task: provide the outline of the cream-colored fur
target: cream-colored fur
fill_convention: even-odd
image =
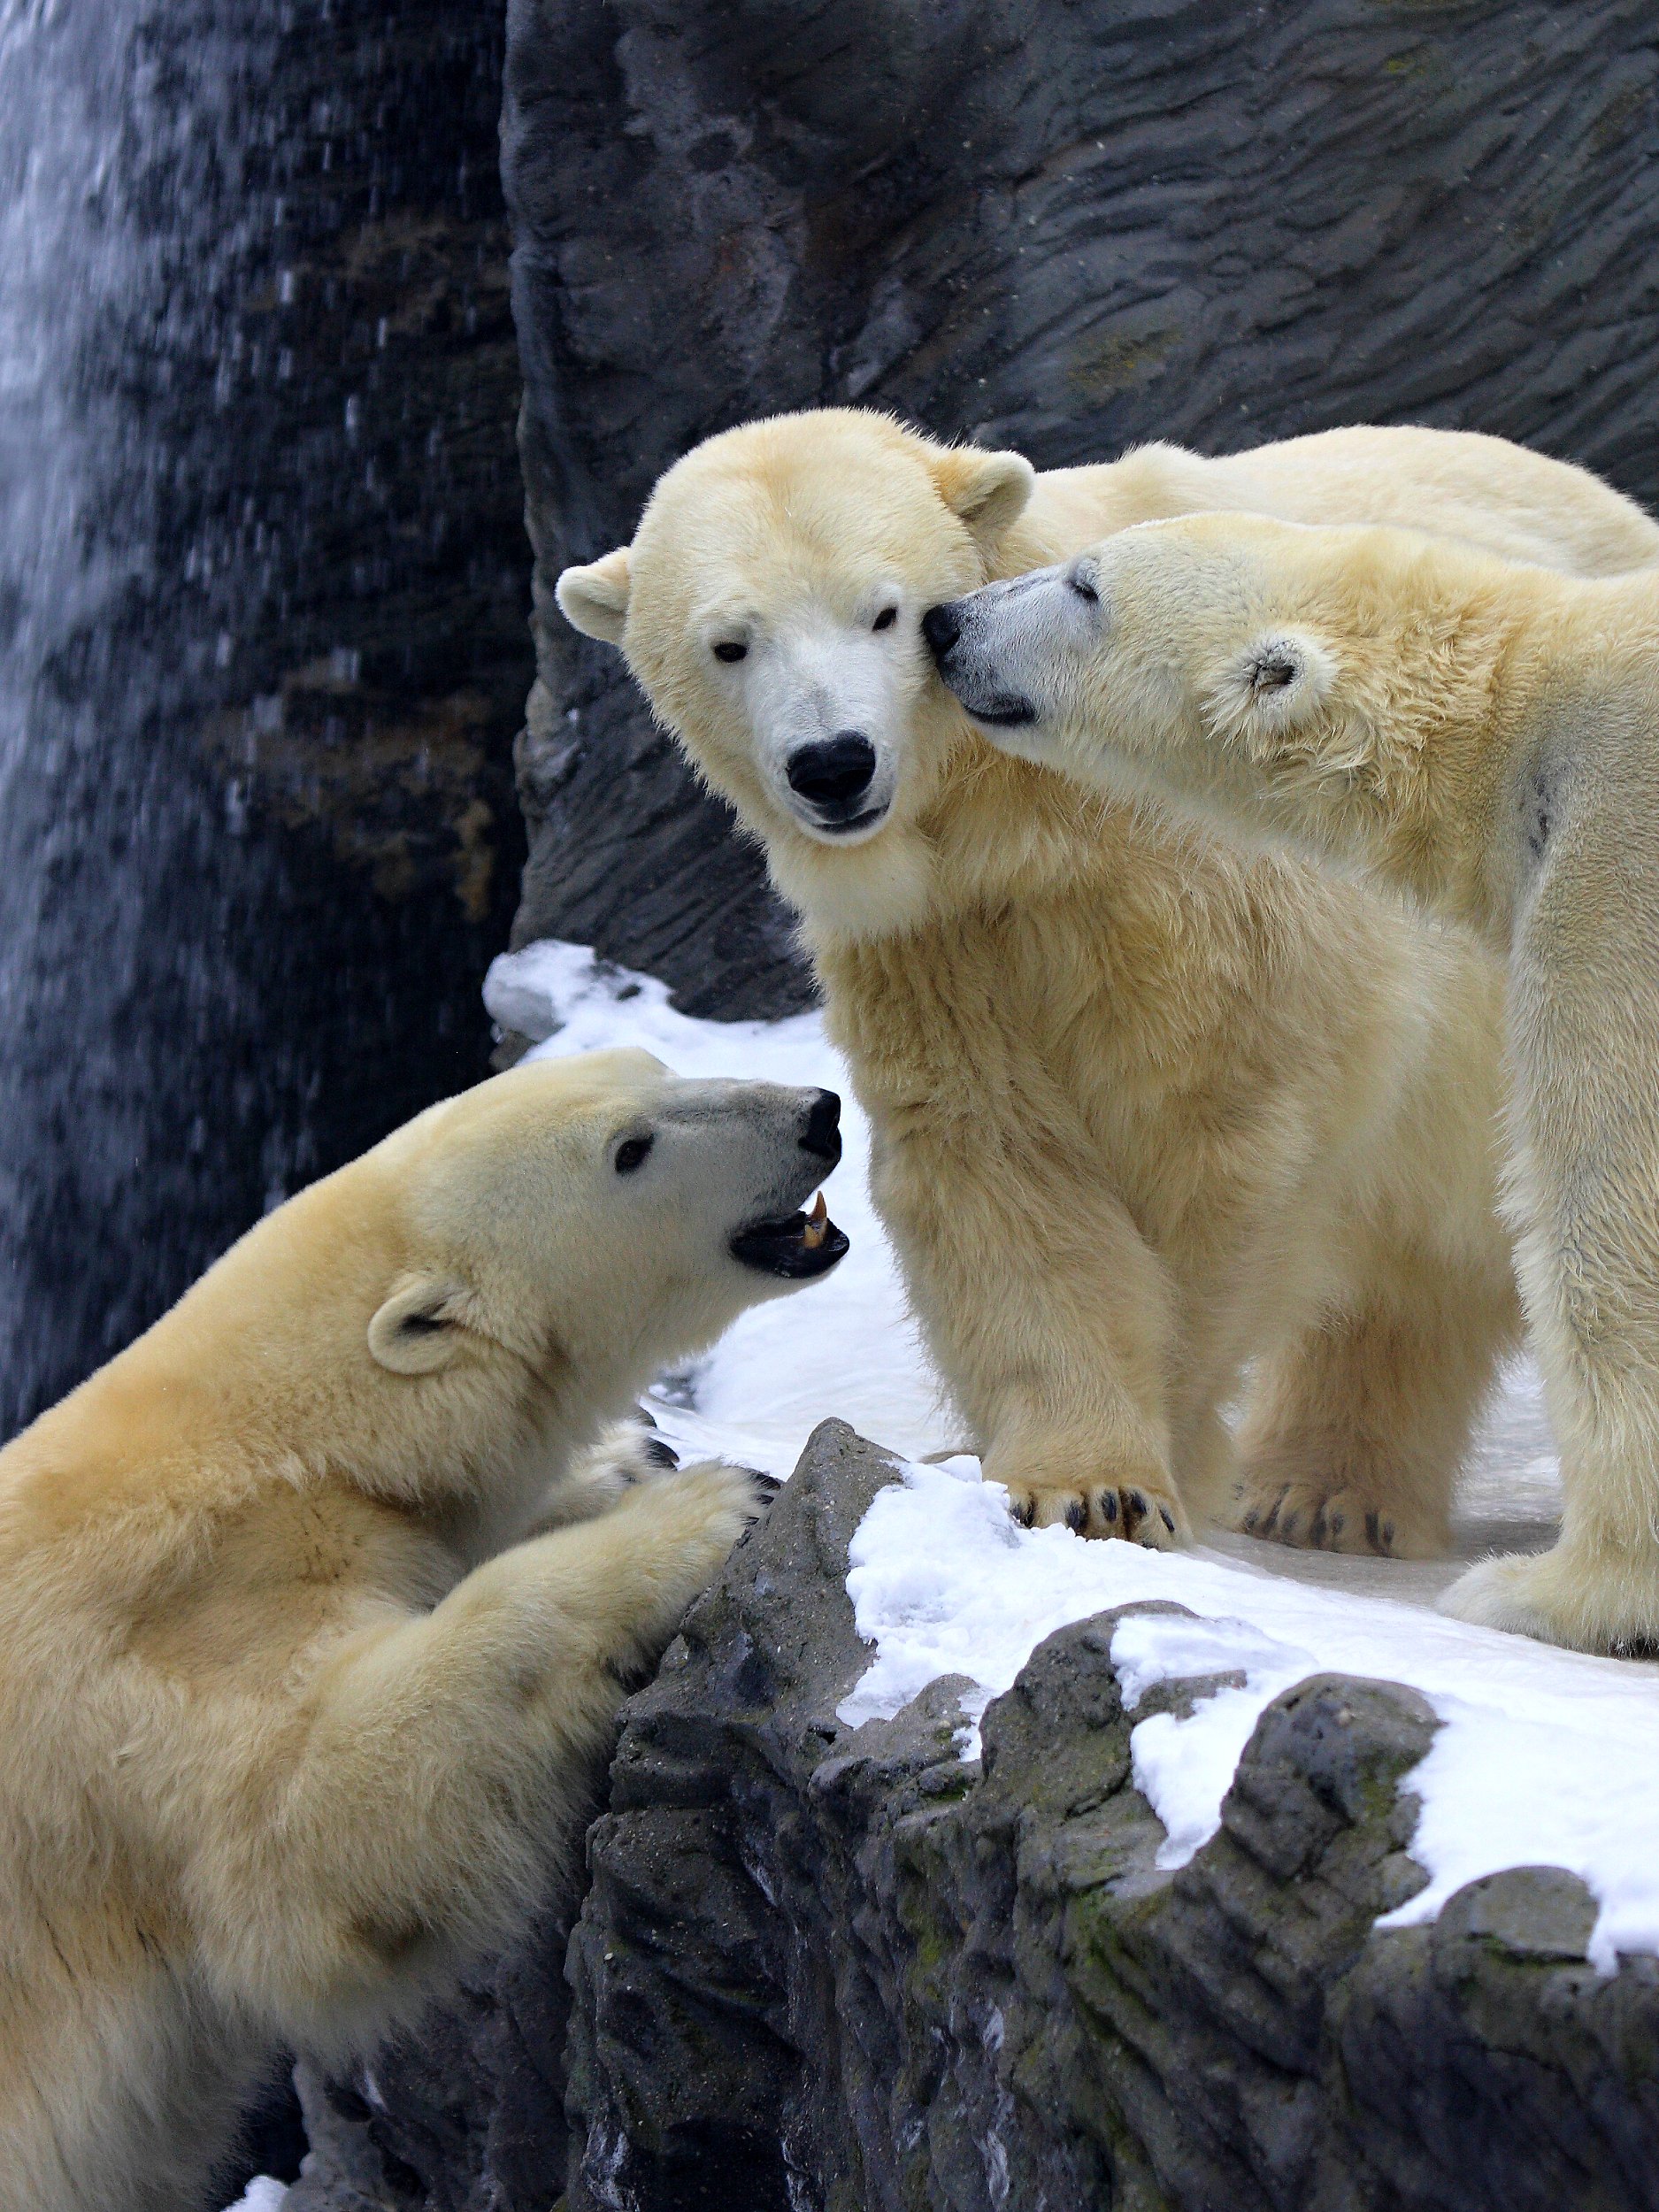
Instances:
[[[1187,1528],[1189,1504],[1286,1540],[1423,1554],[1444,1548],[1450,1480],[1515,1312],[1509,1250],[1493,1217],[1501,979],[1465,937],[1412,922],[1395,905],[1283,858],[1254,858],[1079,792],[985,745],[935,680],[918,624],[927,608],[993,576],[1018,576],[1148,517],[1231,505],[1304,518],[1409,519],[1539,562],[1596,569],[1659,557],[1659,531],[1590,477],[1488,439],[1410,429],[1336,432],[1217,462],[1156,446],[1110,465],[1035,475],[1018,456],[943,449],[881,417],[838,410],[750,425],[699,447],[658,484],[633,544],[560,578],[559,603],[576,626],[621,646],[658,715],[757,838],[802,928],[876,1136],[874,1184],[931,1346],[986,1456],[1025,1516],[1162,1544]],[[789,780],[796,757],[855,728],[874,758],[864,818],[838,829]],[[1239,1469],[1220,1412],[1254,1365]]]
[[[553,1860],[580,1844],[572,1824],[631,1676],[651,1662],[758,1507],[751,1478],[710,1463],[665,1474],[634,1429],[607,1430],[662,1359],[705,1345],[752,1299],[789,1286],[741,1265],[727,1248],[732,1231],[795,1205],[826,1164],[801,1148],[801,1119],[816,1095],[757,1085],[680,1084],[642,1053],[527,1065],[437,1108],[262,1221],[156,1327],[0,1453],[0,2207],[6,2212],[184,2212],[198,2205],[242,2097],[282,2046],[337,2058],[408,2015],[468,1952],[511,1932]],[[619,1173],[618,1144],[650,1136],[643,1164]]]
[[[1463,1577],[1445,1601],[1462,1617],[1591,1650],[1659,1643],[1659,576],[1580,581],[1396,530],[1291,530],[1264,520],[1209,518],[1115,539],[1035,590],[1025,608],[992,609],[972,628],[980,674],[1049,605],[1048,652],[1024,640],[1011,658],[1055,670],[1032,687],[1033,721],[1009,740],[1120,787],[1148,780],[1215,817],[1377,867],[1432,908],[1479,931],[1508,963],[1514,1091],[1508,1193],[1518,1230],[1526,1311],[1562,1454],[1566,1511],[1558,1546],[1540,1559],[1494,1559]]]

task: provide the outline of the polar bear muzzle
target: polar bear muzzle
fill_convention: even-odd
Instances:
[[[848,1253],[850,1240],[828,1217],[821,1191],[810,1212],[800,1211],[777,1219],[758,1221],[733,1234],[729,1246],[733,1256],[747,1267],[786,1279],[808,1279],[828,1271]]]
[[[797,1210],[753,1220],[733,1233],[728,1245],[733,1257],[749,1268],[785,1279],[803,1280],[828,1272],[849,1250],[849,1240],[829,1218],[821,1190],[810,1212]],[[832,1091],[819,1090],[798,1141],[810,1182],[830,1171],[841,1160],[840,1097]]]

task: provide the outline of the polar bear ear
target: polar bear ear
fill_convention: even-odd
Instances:
[[[1241,741],[1248,750],[1271,747],[1275,739],[1303,725],[1316,714],[1330,694],[1339,672],[1333,655],[1317,640],[1302,630],[1276,630],[1262,633],[1227,663],[1210,691],[1205,703],[1212,727],[1223,737]]]
[[[451,1280],[424,1274],[403,1275],[372,1317],[367,1331],[368,1348],[376,1362],[392,1372],[408,1375],[434,1373],[450,1363],[461,1348],[466,1328],[463,1315],[465,1294],[461,1286]]]
[[[566,567],[556,585],[556,600],[565,618],[579,632],[613,645],[621,644],[630,596],[629,547],[617,549],[592,565]]]
[[[1021,454],[1009,450],[984,452],[970,448],[939,448],[930,451],[929,465],[942,502],[963,521],[982,549],[989,549],[1023,511],[1035,486],[1035,471]]]

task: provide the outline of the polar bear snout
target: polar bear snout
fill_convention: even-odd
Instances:
[[[992,729],[1010,730],[1028,726],[1039,718],[1035,703],[1009,665],[1006,624],[1001,619],[1001,603],[1019,591],[1019,585],[995,584],[958,600],[933,606],[923,618],[922,629],[942,682],[955,695],[975,722]]]
[[[809,1109],[799,1141],[802,1148],[826,1163],[826,1172],[839,1164],[843,1148],[839,1125],[842,1103],[837,1093],[820,1088]]]
[[[786,776],[790,788],[812,808],[819,826],[835,830],[865,826],[872,812],[866,803],[878,765],[877,748],[861,730],[843,728],[827,739],[799,746],[787,757]]]

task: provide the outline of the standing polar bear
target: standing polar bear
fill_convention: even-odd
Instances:
[[[1465,1573],[1444,1600],[1462,1617],[1588,1649],[1628,1649],[1659,1643],[1659,577],[1582,581],[1398,530],[1291,528],[1265,519],[1211,517],[1131,532],[1012,588],[990,589],[929,617],[948,683],[999,742],[1124,793],[1150,787],[1260,837],[1273,834],[1380,871],[1431,908],[1479,932],[1507,962],[1513,1087],[1508,1195],[1517,1228],[1526,1311],[1562,1454],[1565,1512],[1560,1541],[1547,1555],[1491,1560]]]
[[[711,1463],[664,1474],[638,1430],[606,1430],[664,1360],[708,1344],[746,1305],[825,1271],[847,1248],[831,1224],[793,1212],[839,1156],[834,1095],[755,1084],[679,1083],[644,1053],[529,1064],[432,1110],[263,1220],[156,1327],[0,1453],[0,2212],[184,2212],[199,2204],[243,2096],[284,2046],[338,2058],[407,2015],[466,1954],[511,1934],[552,1859],[580,1846],[574,1826],[630,1676],[650,1663],[758,1508],[752,1478]]]
[[[1593,478],[1492,440],[1418,430],[1335,432],[1215,462],[1157,446],[1111,465],[1036,474],[1018,455],[948,449],[873,413],[828,410],[747,426],[697,448],[658,483],[632,545],[562,574],[557,602],[576,628],[621,647],[657,713],[765,849],[773,880],[798,911],[836,1037],[874,1126],[873,1185],[927,1338],[984,1456],[1023,1517],[1164,1545],[1187,1532],[1190,1508],[1286,1541],[1420,1555],[1445,1548],[1450,1481],[1515,1316],[1511,1261],[1493,1207],[1501,979],[1463,936],[1410,920],[1397,904],[1286,858],[1248,857],[997,754],[936,680],[920,629],[927,609],[993,577],[1018,576],[1145,518],[1222,507],[1320,519],[1413,520],[1518,557],[1592,572],[1659,559],[1659,529]],[[1250,1374],[1238,1455],[1222,1411]]]

